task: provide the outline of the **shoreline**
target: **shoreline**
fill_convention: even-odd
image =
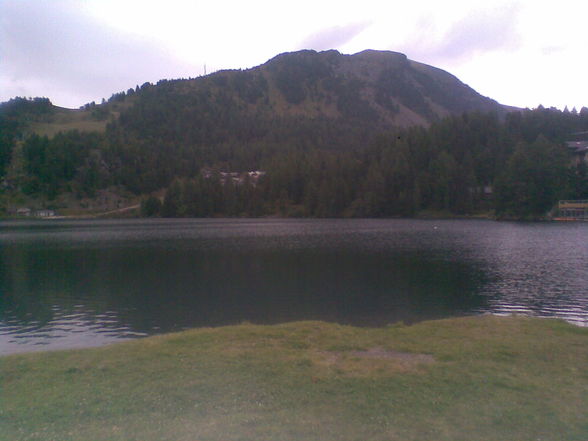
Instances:
[[[273,324],[253,323],[246,321],[238,324],[201,326],[187,329],[183,331],[173,331],[160,333],[148,334],[138,336],[117,338],[117,341],[94,344],[78,345],[67,347],[44,348],[43,345],[36,345],[35,348],[23,348],[11,353],[0,354],[0,358],[16,355],[37,354],[50,353],[64,351],[74,351],[109,347],[115,345],[126,343],[149,338],[162,337],[173,334],[188,332],[195,332],[206,329],[219,329],[245,325],[268,327],[274,326],[293,325],[306,322],[306,320],[296,320]],[[360,329],[383,329],[388,327],[403,326],[414,326],[420,323],[432,322],[446,320],[472,319],[482,317],[493,317],[519,319],[544,320],[562,321],[575,327],[588,330],[588,326],[579,324],[565,319],[561,317],[541,316],[519,313],[507,314],[501,313],[484,312],[478,313],[466,314],[443,318],[435,319],[428,319],[407,323],[403,321],[377,326],[371,326],[349,325],[321,320],[315,320],[326,325],[345,326]]]

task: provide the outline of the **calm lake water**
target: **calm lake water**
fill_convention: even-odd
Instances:
[[[0,222],[0,354],[34,350],[94,346],[121,340],[194,327],[223,325],[243,322],[266,323],[316,319],[366,326],[488,312],[500,314],[521,313],[537,316],[560,317],[581,326],[588,326],[588,224],[516,223],[464,220],[291,220],[177,219],[171,220],[43,221]]]

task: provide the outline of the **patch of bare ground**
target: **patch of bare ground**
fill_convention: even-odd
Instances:
[[[427,363],[434,362],[435,360],[433,356],[429,354],[424,354],[403,352],[378,348],[372,348],[364,351],[352,351],[351,355],[362,358],[387,359],[401,360],[410,362]]]
[[[329,373],[346,376],[361,377],[374,375],[377,376],[383,376],[400,373],[417,371],[421,367],[435,362],[435,358],[429,354],[403,352],[377,347],[365,350],[343,351],[321,351],[317,353],[318,357],[314,360],[316,365]]]

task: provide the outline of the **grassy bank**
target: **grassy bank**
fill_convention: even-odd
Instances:
[[[0,358],[0,440],[177,440],[404,440],[588,440],[588,331],[559,321],[485,316],[427,322],[412,326],[398,326],[376,329],[361,329],[317,322],[304,322],[272,326],[247,325],[188,331],[95,349],[17,355]]]

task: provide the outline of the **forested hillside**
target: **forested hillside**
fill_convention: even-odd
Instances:
[[[427,128],[415,127],[381,135],[367,147],[346,151],[292,149],[286,152],[270,153],[262,163],[267,173],[258,185],[238,184],[223,180],[221,174],[211,178],[200,174],[193,177],[174,179],[160,213],[167,216],[187,216],[278,214],[287,216],[352,217],[413,216],[424,210],[451,214],[470,214],[495,210],[498,217],[533,218],[543,216],[561,198],[588,198],[588,176],[586,162],[571,166],[569,153],[563,142],[569,134],[588,128],[588,109],[579,114],[541,108],[536,110],[511,113],[502,122],[493,114],[470,113],[448,118]]]
[[[171,216],[269,215],[298,216],[412,216],[424,210],[464,215],[495,210],[498,216],[535,217],[545,214],[559,198],[588,198],[586,163],[572,166],[565,142],[574,133],[588,130],[588,109],[570,112],[551,109],[520,110],[508,108],[483,97],[446,72],[408,60],[402,53],[367,51],[347,57],[335,51],[322,52],[304,51],[278,56],[260,67],[245,71],[223,71],[201,78],[145,84],[114,95],[102,104],[91,103],[76,111],[56,108],[46,99],[15,99],[0,105],[0,210],[6,211],[24,203],[63,208],[73,199],[92,198],[103,189],[144,197],[143,214]],[[266,173],[253,176],[245,173],[256,169]],[[163,204],[150,194],[166,195]]]

